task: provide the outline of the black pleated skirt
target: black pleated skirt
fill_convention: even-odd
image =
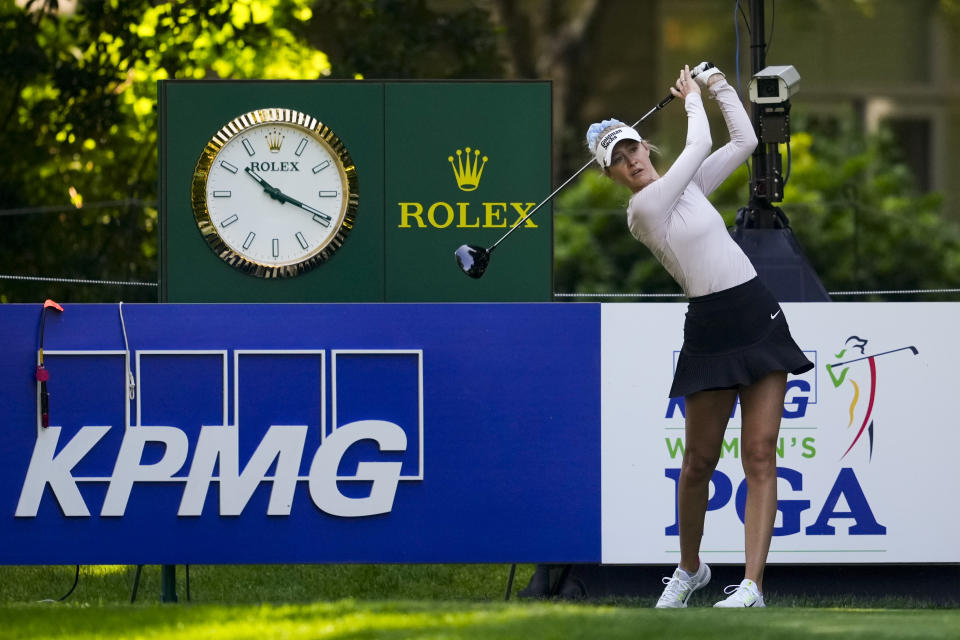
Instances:
[[[669,396],[680,397],[704,390],[748,386],[771,372],[780,370],[800,375],[814,366],[794,341],[779,303],[756,276],[751,280],[726,290],[690,299],[684,325],[684,339]]]

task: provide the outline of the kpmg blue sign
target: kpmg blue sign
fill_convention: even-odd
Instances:
[[[46,320],[43,364],[49,373],[49,426],[42,426],[36,370],[40,305],[0,305],[0,563],[535,562],[600,562],[600,306],[514,304],[368,305],[123,305],[73,305]],[[550,531],[577,531],[578,536],[554,535]]]

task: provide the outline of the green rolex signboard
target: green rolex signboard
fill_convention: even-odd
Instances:
[[[550,192],[550,97],[548,83],[462,83],[402,84],[387,85],[385,166],[386,170],[386,288],[388,300],[549,300],[551,295],[552,255],[552,213],[546,206],[499,246],[483,279],[471,280],[457,267],[452,251],[464,243],[488,247]]]
[[[327,302],[487,301],[545,301],[552,296],[552,216],[546,205],[501,245],[482,280],[469,279],[457,266],[453,251],[462,244],[491,245],[550,192],[550,84],[541,82],[407,82],[165,81],[160,83],[161,300],[172,302]]]

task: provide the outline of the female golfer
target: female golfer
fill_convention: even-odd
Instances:
[[[714,605],[718,607],[763,607],[763,574],[776,515],[776,446],[785,395],[787,372],[801,373],[814,367],[792,339],[780,305],[759,279],[751,262],[729,235],[722,218],[706,198],[750,155],[758,142],[750,121],[734,89],[714,66],[702,62],[694,79],[686,66],[670,91],[684,100],[687,117],[686,146],[672,166],[662,176],[650,161],[651,146],[632,128],[614,119],[591,125],[586,142],[606,175],[633,191],[626,211],[629,231],[652,251],[690,299],[684,326],[684,340],[669,396],[685,398],[685,447],[678,489],[680,560],[656,607],[686,607],[691,593],[709,583],[711,570],[699,557],[710,480],[719,458],[725,429],[739,395],[742,414],[741,459],[748,487],[745,514],[745,579],[724,589],[730,596]],[[711,154],[712,141],[701,95],[701,85],[719,103],[731,140]]]

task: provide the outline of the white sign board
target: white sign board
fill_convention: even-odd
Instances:
[[[957,411],[956,367],[960,357],[957,333],[960,305],[949,303],[808,303],[782,305],[794,337],[816,367],[808,373],[789,377],[778,449],[778,510],[769,563],[841,563],[960,562],[960,466],[955,459],[960,446],[960,418]],[[683,402],[667,398],[676,356],[681,344],[685,304],[604,304],[602,310],[602,561],[608,564],[631,563],[674,564],[679,558],[675,496],[683,449]],[[728,425],[720,461],[712,482],[701,554],[706,561],[742,563],[744,555],[742,514],[746,488],[739,458],[740,414],[738,405]]]

